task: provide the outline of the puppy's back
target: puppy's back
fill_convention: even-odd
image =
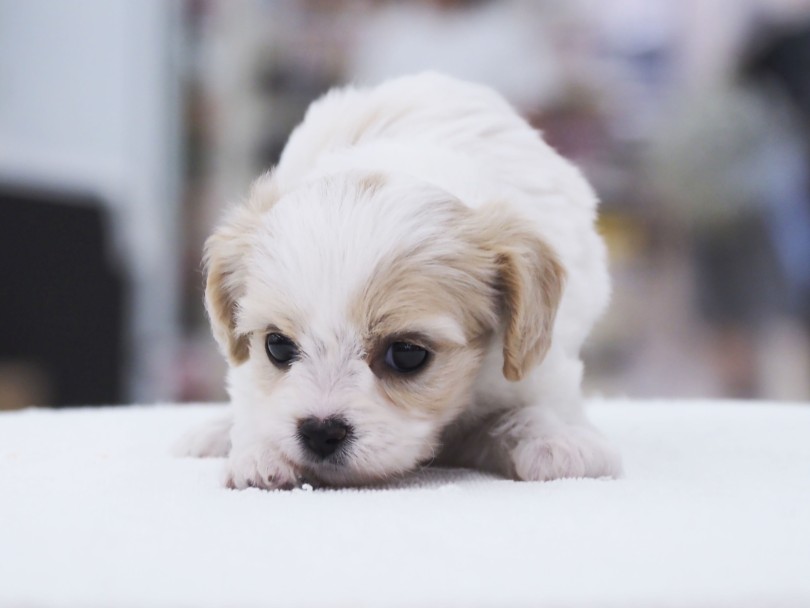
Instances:
[[[480,165],[486,163],[490,168],[502,163],[524,160],[540,153],[552,160],[557,156],[499,94],[486,87],[430,72],[397,78],[371,88],[347,87],[333,90],[311,105],[301,125],[294,130],[282,155],[276,174],[284,186],[291,188],[309,175],[325,156],[344,153],[349,149],[366,148],[372,145],[400,144],[397,160],[407,165],[405,147],[423,155],[429,150],[442,149]]]

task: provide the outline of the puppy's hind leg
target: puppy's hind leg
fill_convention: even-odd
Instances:
[[[186,433],[173,447],[172,452],[175,456],[182,457],[213,458],[229,456],[231,448],[230,432],[233,425],[233,415],[229,412],[227,415],[212,419]]]

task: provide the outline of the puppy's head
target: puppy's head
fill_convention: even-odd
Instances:
[[[468,406],[485,351],[492,339],[503,339],[503,375],[515,381],[542,358],[549,344],[556,307],[562,291],[563,271],[549,248],[502,205],[473,211],[441,190],[403,178],[357,173],[317,180],[279,198],[269,177],[254,187],[249,203],[237,209],[206,243],[207,286],[206,301],[215,337],[231,363],[230,388],[236,412],[236,432],[269,447],[303,476],[332,484],[364,483],[404,472],[433,456],[441,430]]]

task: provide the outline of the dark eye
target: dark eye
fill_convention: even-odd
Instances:
[[[287,367],[293,359],[297,357],[298,353],[297,347],[290,339],[283,335],[278,333],[269,333],[266,338],[266,350],[269,357],[273,363],[280,367]]]
[[[385,355],[385,363],[390,367],[396,371],[406,373],[415,371],[422,367],[428,360],[428,352],[425,348],[406,342],[394,342],[389,347]]]

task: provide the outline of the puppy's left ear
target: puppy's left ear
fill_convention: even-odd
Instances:
[[[504,205],[491,205],[480,210],[478,221],[483,221],[485,245],[494,255],[498,280],[498,289],[505,317],[503,356],[503,374],[509,381],[518,381],[534,366],[540,363],[550,348],[555,317],[563,291],[565,279],[565,271],[553,249],[523,220],[517,217]]]

